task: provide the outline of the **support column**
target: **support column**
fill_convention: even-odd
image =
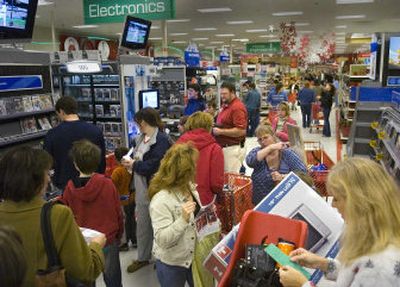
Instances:
[[[164,20],[162,21],[161,22],[161,28],[163,33],[162,46],[162,55],[164,56],[168,56],[168,31],[167,24],[165,20]]]
[[[59,47],[57,47],[57,42],[58,42],[56,38],[55,25],[54,8],[51,12],[51,26],[52,42],[52,49],[54,52],[59,50]]]

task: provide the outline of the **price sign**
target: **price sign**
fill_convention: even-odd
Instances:
[[[102,71],[102,68],[101,63],[97,62],[89,61],[73,61],[75,62],[70,62],[66,64],[68,73],[83,73],[87,74],[94,73],[98,73]]]

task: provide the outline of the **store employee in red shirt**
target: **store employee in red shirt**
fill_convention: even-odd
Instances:
[[[248,121],[247,111],[245,106],[236,95],[236,89],[234,84],[229,82],[224,82],[220,88],[220,93],[222,104],[222,108],[217,118],[216,127],[213,128],[213,134],[219,144],[223,149],[224,157],[224,168],[225,172],[239,173],[241,167],[246,153],[244,146]]]

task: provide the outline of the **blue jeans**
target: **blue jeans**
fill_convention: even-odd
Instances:
[[[194,286],[191,266],[187,268],[176,266],[169,265],[164,263],[157,259],[156,266],[157,276],[161,287],[184,287],[186,282],[187,282],[190,287]]]
[[[301,105],[302,119],[302,124],[303,128],[310,127],[311,119],[311,104],[306,104],[308,105]]]
[[[119,255],[119,247],[117,241],[116,241],[103,248],[105,259],[105,269],[103,273],[103,278],[105,283],[107,287],[122,287],[121,271]]]
[[[255,129],[256,129],[259,124],[260,120],[260,114],[258,110],[248,110],[248,119],[249,119],[248,123],[247,132],[247,136],[250,137],[254,136]]]
[[[331,107],[324,107],[323,110],[324,121],[323,132],[322,132],[325,136],[329,137],[331,136],[331,132],[329,118],[331,110]]]

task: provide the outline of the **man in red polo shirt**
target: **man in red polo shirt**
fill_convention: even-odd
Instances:
[[[236,95],[236,89],[234,83],[224,82],[221,86],[220,93],[222,104],[222,108],[217,118],[216,127],[213,128],[213,134],[219,144],[223,149],[224,157],[224,168],[225,172],[239,173],[241,167],[246,153],[244,146],[248,121],[247,111],[245,106]]]

